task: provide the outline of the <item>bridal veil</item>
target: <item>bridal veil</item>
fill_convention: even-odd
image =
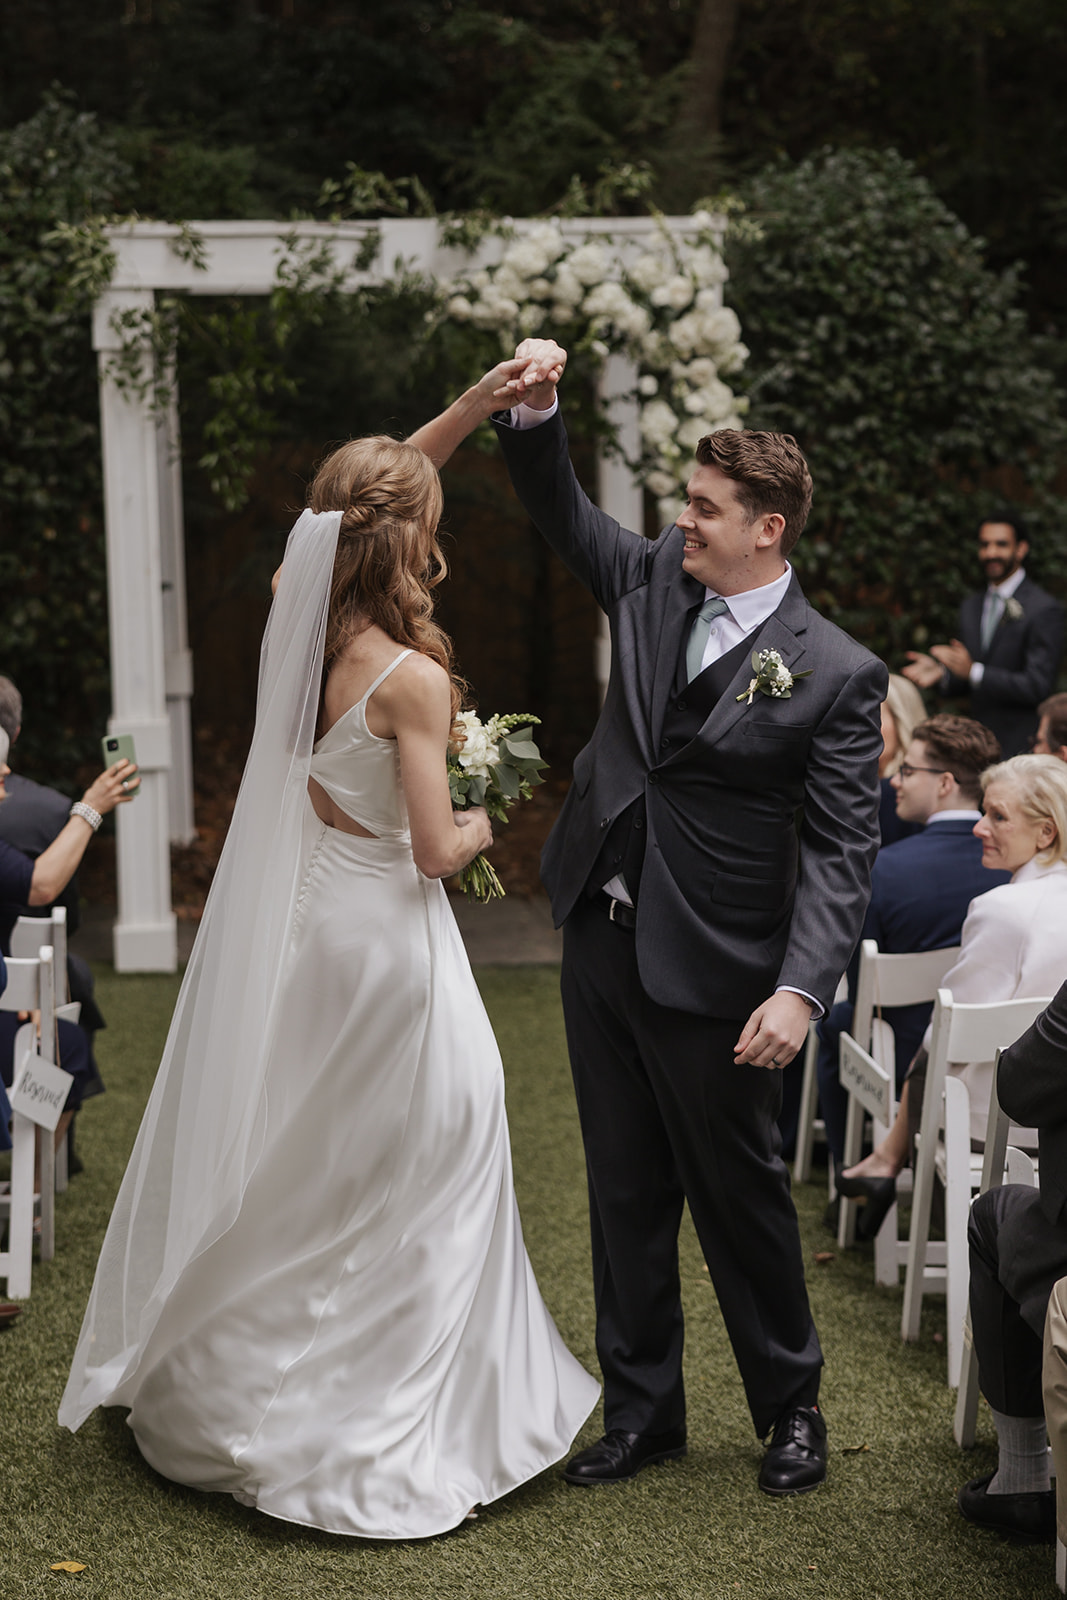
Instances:
[[[74,1360],[59,1412],[59,1422],[75,1430],[99,1404],[129,1404],[141,1358],[170,1291],[187,1265],[232,1226],[262,1146],[261,1095],[281,971],[291,928],[294,904],[305,867],[308,774],[319,704],[328,598],[342,513],[303,513],[291,532],[262,650],[254,736],[230,827],[174,1014],[163,1057],[106,1235]]]

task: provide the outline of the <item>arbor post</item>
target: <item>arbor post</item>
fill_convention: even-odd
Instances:
[[[171,725],[167,714],[161,550],[160,430],[148,396],[120,386],[113,369],[113,357],[124,346],[124,333],[112,323],[117,311],[151,312],[155,298],[151,288],[105,291],[94,309],[93,337],[99,367],[113,711],[107,732],[133,735],[141,778],[141,792],[131,804],[120,807],[116,816],[118,915],[113,934],[114,965],[118,971],[175,971],[177,964],[176,924],[170,901],[169,821],[168,781],[171,764]],[[151,362],[151,351],[146,347],[143,361]]]

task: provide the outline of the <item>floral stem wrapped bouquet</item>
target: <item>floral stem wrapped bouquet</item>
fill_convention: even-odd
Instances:
[[[539,718],[528,714],[494,715],[484,724],[474,711],[460,712],[447,759],[452,808],[459,811],[482,805],[493,822],[506,822],[508,809],[521,799],[530,799],[533,788],[543,782],[542,771],[547,765],[531,735],[532,727],[539,724]],[[506,894],[498,876],[482,852],[460,872],[460,884],[470,901],[484,902]]]

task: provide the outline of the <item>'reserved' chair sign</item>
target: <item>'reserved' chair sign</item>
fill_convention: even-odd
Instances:
[[[9,1099],[13,1113],[19,1113],[42,1128],[54,1133],[63,1111],[73,1076],[60,1067],[46,1060],[34,1049],[27,1049],[18,1067]]]

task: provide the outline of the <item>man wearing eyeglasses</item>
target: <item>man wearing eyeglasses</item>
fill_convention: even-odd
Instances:
[[[1028,577],[1023,564],[1030,548],[1023,519],[1017,511],[1004,509],[983,520],[978,533],[978,559],[986,578],[986,589],[966,597],[959,609],[958,638],[931,647],[930,653],[912,652],[901,672],[919,686],[952,697],[968,696],[971,714],[995,733],[1005,758],[1029,750],[1037,729],[1039,704],[1054,688],[1063,646],[1064,607]]]
[[[988,729],[972,719],[942,713],[916,726],[903,762],[892,779],[899,819],[921,825],[921,831],[880,849],[872,870],[872,894],[860,939],[875,939],[881,952],[899,954],[945,948],[957,945],[970,901],[1008,879],[1011,875],[982,868],[982,844],[972,833],[979,816],[980,772],[1001,758],[998,743]],[[839,1172],[843,1161],[847,1095],[838,1080],[838,1038],[851,1027],[859,948],[849,968],[849,1000],[838,1003],[818,1026],[820,1045],[818,1061],[819,1094],[828,1144]],[[898,1080],[902,1078],[920,1045],[932,1012],[932,1004],[886,1009],[885,1018],[893,1029]],[[862,1212],[858,1232],[865,1237]]]

